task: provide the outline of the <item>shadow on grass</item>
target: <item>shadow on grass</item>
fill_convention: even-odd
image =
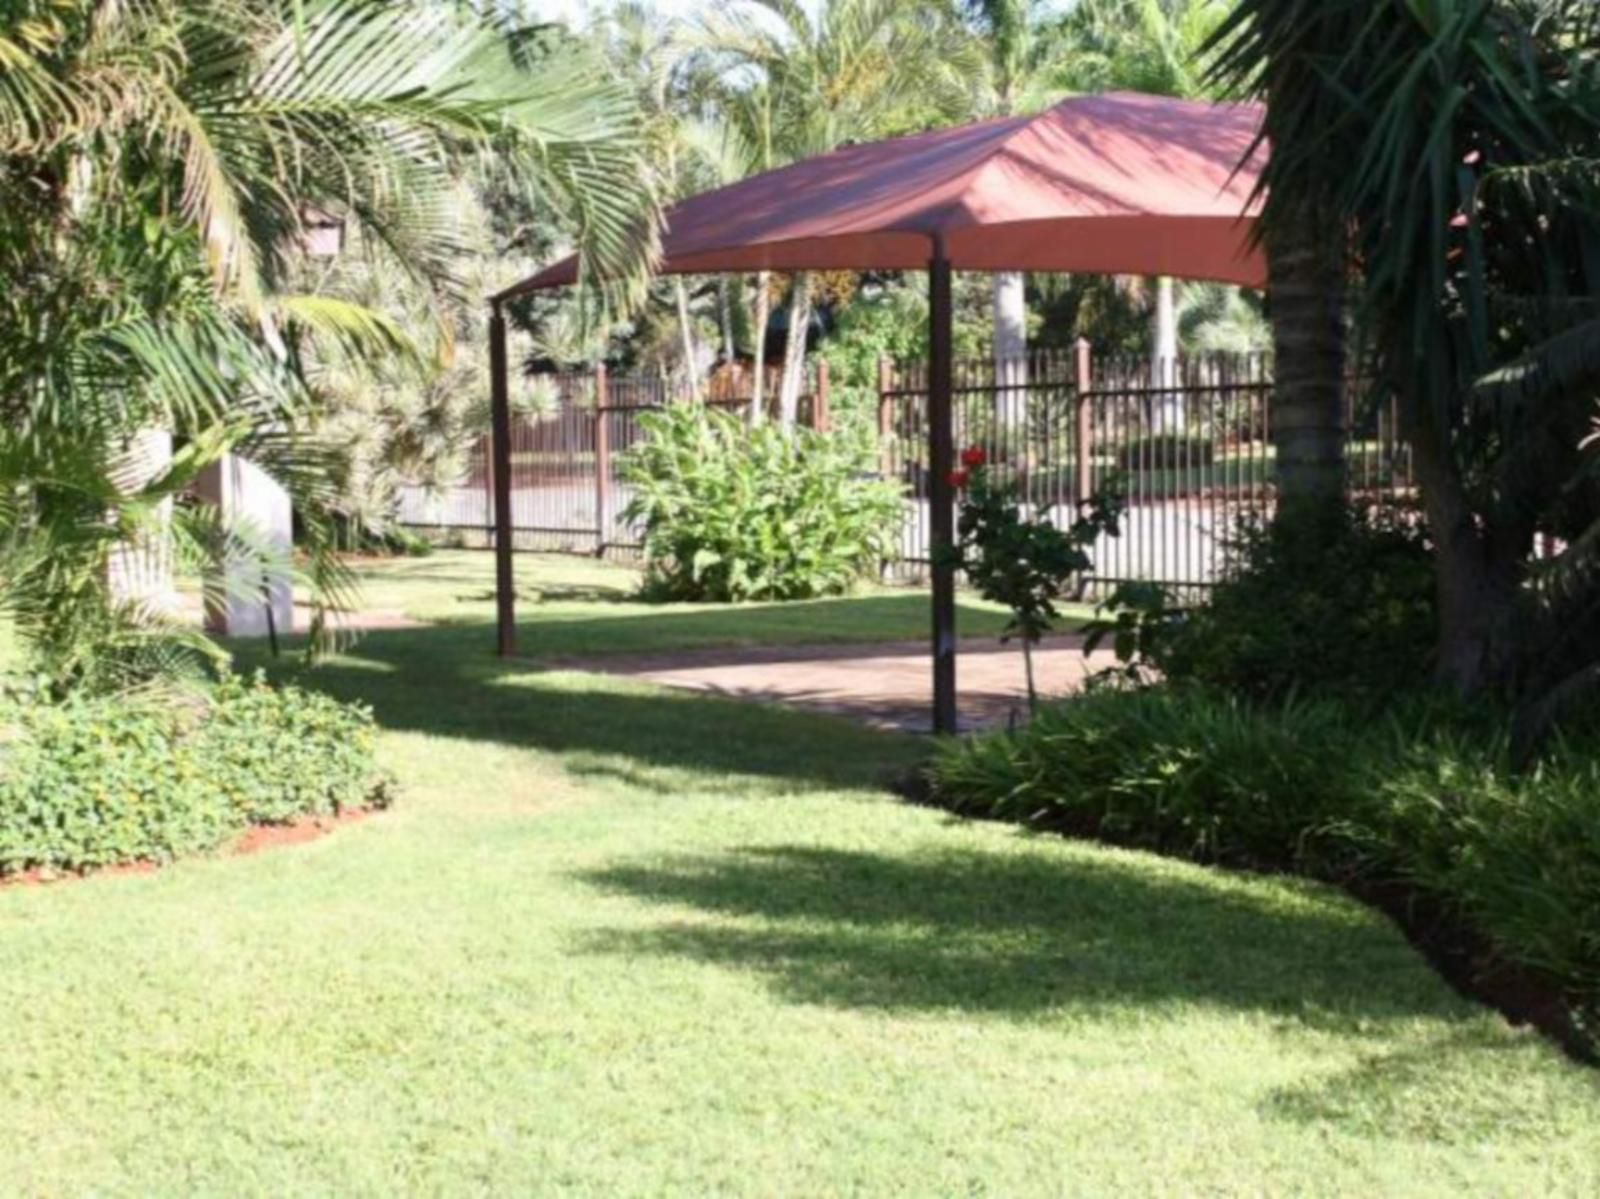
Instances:
[[[958,1009],[1020,1016],[1076,1008],[1143,1019],[1155,1008],[1196,1004],[1271,1012],[1320,1028],[1355,1032],[1364,1022],[1452,1014],[1440,988],[1399,938],[1376,929],[1371,917],[1310,887],[1286,882],[1227,882],[1130,858],[953,849],[906,855],[785,846],[603,869],[578,876],[600,890],[724,919],[590,933],[582,947],[595,953],[669,955],[760,973],[782,997],[795,1002],[870,1009]]]
[[[750,795],[808,789],[876,787],[926,753],[926,743],[871,731],[837,718],[653,688],[623,680],[540,669],[538,665],[497,659],[488,647],[492,628],[479,623],[372,632],[342,655],[308,670],[287,658],[268,664],[259,646],[237,647],[240,667],[267,665],[276,677],[344,699],[368,704],[382,728],[545,751],[562,755],[566,769],[574,775],[620,781],[662,793],[722,791]],[[752,783],[764,779],[780,785],[766,790]]]
[[[1564,1112],[1556,1102],[1522,1106],[1506,1103],[1504,1092],[1491,1081],[1507,1067],[1507,1060],[1532,1049],[1528,1039],[1511,1038],[1488,1022],[1452,1029],[1397,1049],[1363,1056],[1354,1066],[1273,1089],[1260,1108],[1270,1118],[1321,1128],[1342,1128],[1363,1136],[1379,1136],[1467,1146],[1508,1134],[1521,1138],[1553,1138],[1581,1133],[1581,1127],[1562,1128]],[[1585,1089],[1600,1091],[1600,1082],[1572,1066],[1571,1079]],[[1579,1125],[1584,1117],[1574,1112],[1570,1123]]]

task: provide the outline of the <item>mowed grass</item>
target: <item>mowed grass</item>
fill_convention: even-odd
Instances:
[[[624,564],[570,556],[518,554],[515,562],[520,653],[531,657],[642,653],[722,647],[890,642],[928,639],[931,619],[928,592],[914,588],[865,586],[852,596],[790,603],[758,603],[735,605],[650,603],[639,600],[639,572]],[[486,551],[446,550],[421,558],[363,560],[354,564],[368,603],[394,613],[451,626],[470,626],[481,644],[481,624],[495,619],[494,558]],[[958,625],[962,636],[998,637],[1006,622],[1005,610],[967,594],[958,602]],[[1067,606],[1062,628],[1072,628],[1092,614],[1090,606]]]
[[[496,661],[481,623],[376,633],[303,681],[375,705],[386,763],[405,781],[397,809],[308,845],[44,888],[0,890],[0,1150],[6,1194],[750,1194],[1592,1195],[1600,1191],[1600,1077],[1451,994],[1383,920],[1328,890],[1297,882],[1235,876],[949,818],[895,802],[879,780],[919,759],[924,743],[835,720]],[[607,599],[565,599],[562,617],[530,608],[524,632],[616,620]],[[422,604],[416,578],[369,588],[374,605]],[[567,587],[575,567],[523,561],[528,584]]]

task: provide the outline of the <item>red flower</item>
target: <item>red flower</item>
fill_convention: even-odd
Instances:
[[[970,472],[963,469],[958,469],[951,472],[947,478],[951,486],[958,490],[966,487],[970,478]]]
[[[987,454],[983,448],[975,446],[962,451],[961,458],[963,465],[968,468],[979,468],[985,465],[987,461]]]

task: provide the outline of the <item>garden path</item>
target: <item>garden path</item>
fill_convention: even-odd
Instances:
[[[674,688],[746,700],[777,703],[847,716],[875,728],[922,732],[930,731],[931,682],[927,644],[919,641],[855,645],[745,647],[542,660],[544,667],[629,677]],[[961,727],[965,730],[1003,725],[1026,709],[1026,689],[1022,656],[1016,644],[1002,646],[990,639],[968,639],[961,643],[958,670]],[[1054,695],[1080,690],[1089,675],[1116,664],[1109,649],[1085,656],[1081,636],[1061,636],[1048,640],[1035,657],[1041,694]]]

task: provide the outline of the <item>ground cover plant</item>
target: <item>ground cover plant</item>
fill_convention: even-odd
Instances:
[[[19,1193],[538,1191],[581,1194],[1093,1191],[1591,1195],[1600,1185],[1600,1084],[1546,1044],[1453,995],[1383,919],[1329,889],[1289,879],[1230,876],[1143,854],[1039,837],[896,803],[877,781],[920,760],[926,743],[827,718],[497,660],[484,592],[489,556],[446,554],[361,567],[375,608],[429,614],[420,627],[376,631],[301,681],[374,708],[382,762],[404,780],[404,804],[310,844],[247,857],[193,858],[154,874],[0,891],[0,1154]],[[671,633],[638,605],[580,596],[616,567],[519,558],[522,585],[562,613],[527,615],[530,652],[559,662],[603,623]],[[479,576],[430,579],[458,558]]]
[[[72,699],[55,703],[9,697],[0,709],[0,877],[24,871],[80,871],[132,862],[162,861],[219,847],[250,825],[279,824],[387,804],[391,790],[374,761],[375,732],[369,712],[318,694],[230,676],[208,692]]]

